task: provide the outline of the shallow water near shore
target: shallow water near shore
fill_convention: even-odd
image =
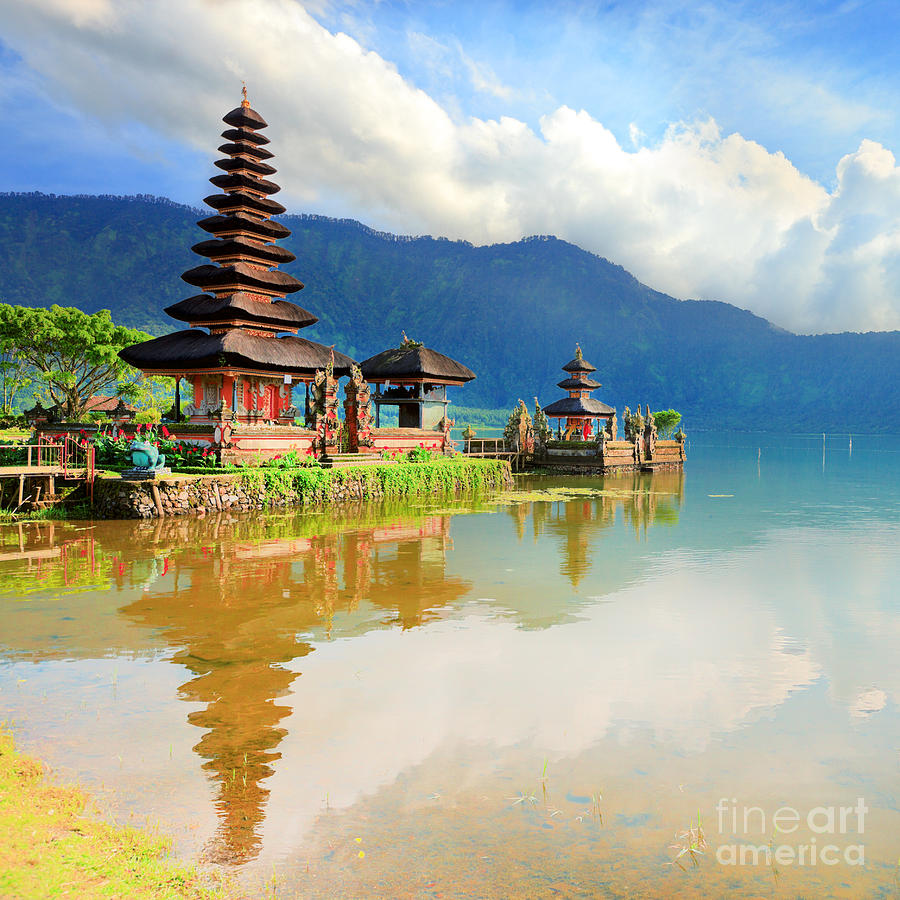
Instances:
[[[900,844],[900,442],[886,437],[827,437],[800,436],[692,435],[686,472],[600,478],[518,477],[517,490],[499,497],[150,522],[50,522],[3,526],[0,535],[0,716],[11,721],[19,745],[94,792],[103,811],[120,821],[150,821],[174,836],[179,854],[233,870],[251,889],[281,897],[898,896]]]

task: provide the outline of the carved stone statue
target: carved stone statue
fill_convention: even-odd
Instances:
[[[327,453],[327,448],[333,448],[338,446],[340,441],[341,425],[338,416],[337,381],[333,376],[333,356],[324,370],[316,370],[312,387],[314,425],[320,444],[321,452]]]
[[[636,411],[632,416],[632,440],[642,434],[644,427],[644,418],[641,412],[639,404]]]
[[[345,417],[351,449],[374,446],[374,437],[372,432],[374,424],[374,417],[372,412],[371,389],[369,384],[365,380],[359,366],[354,364],[351,368],[349,381],[345,388]]]
[[[606,427],[606,431],[609,439],[613,441],[617,440],[618,422],[616,414],[615,413],[607,420]]]
[[[455,423],[455,419],[450,419],[445,416],[440,421],[439,426],[442,432],[442,449],[447,450],[451,450],[453,447],[453,442],[451,439],[451,430]]]
[[[533,452],[534,448],[534,436],[532,420],[523,400],[520,399],[517,411],[518,415],[518,449],[522,452]]]
[[[519,399],[518,403],[511,414],[504,430],[504,439],[507,446],[517,451],[534,452],[534,431],[531,417],[522,399]]]
[[[325,372],[320,369],[315,372],[313,381],[311,385],[311,393],[312,403],[311,412],[314,417],[324,413],[325,405],[325,385],[326,379]]]

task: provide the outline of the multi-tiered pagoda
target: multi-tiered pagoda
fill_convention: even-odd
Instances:
[[[286,227],[270,218],[286,209],[270,197],[281,189],[268,178],[277,171],[267,162],[274,155],[264,147],[270,140],[260,133],[268,124],[250,105],[244,88],[242,104],[222,118],[228,127],[221,135],[227,141],[217,149],[226,156],[214,164],[224,172],[209,179],[221,192],[205,198],[204,202],[218,213],[197,223],[213,237],[192,246],[193,251],[211,262],[185,271],[182,280],[204,291],[166,308],[166,313],[192,327],[124,349],[119,356],[147,374],[188,380],[193,385],[193,398],[179,411],[195,423],[227,421],[246,424],[292,425],[298,412],[292,402],[292,386],[299,382],[309,385],[318,369],[324,369],[332,360],[334,376],[349,375],[352,359],[325,346],[296,336],[299,330],[318,321],[316,316],[284,298],[303,289],[303,284],[277,267],[293,261],[296,256],[274,242],[291,234]]]
[[[607,420],[614,416],[615,409],[602,402],[591,397],[591,392],[602,385],[588,376],[597,369],[584,359],[580,346],[576,343],[576,356],[561,368],[569,374],[567,378],[558,383],[558,387],[568,391],[568,396],[546,406],[543,411],[547,418],[566,419],[565,438],[580,436],[586,424],[596,420],[599,427],[604,427]]]

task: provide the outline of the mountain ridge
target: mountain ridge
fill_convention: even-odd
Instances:
[[[307,285],[295,299],[321,319],[303,334],[361,359],[398,343],[401,330],[470,366],[479,379],[453,393],[459,405],[511,408],[520,396],[530,404],[536,394],[545,405],[560,396],[561,367],[579,341],[604,386],[594,395],[620,409],[638,402],[681,409],[689,426],[861,431],[896,431],[900,404],[900,332],[845,332],[798,336],[741,307],[714,300],[678,299],[646,286],[621,266],[551,235],[537,235],[504,244],[483,245],[431,236],[391,235],[354,220],[303,214],[278,217],[294,234],[281,243],[299,257],[287,269]],[[162,310],[192,292],[179,276],[199,259],[189,249],[202,235],[195,222],[204,212],[163,198],[0,193],[0,301],[28,305],[71,304],[90,312],[108,307],[116,321],[157,334],[180,329]]]

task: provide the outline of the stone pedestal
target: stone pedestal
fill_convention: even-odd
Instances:
[[[131,469],[123,471],[121,474],[122,479],[129,480],[155,480],[162,477],[171,475],[171,469],[167,467],[156,469],[152,469],[141,467],[136,467]]]

